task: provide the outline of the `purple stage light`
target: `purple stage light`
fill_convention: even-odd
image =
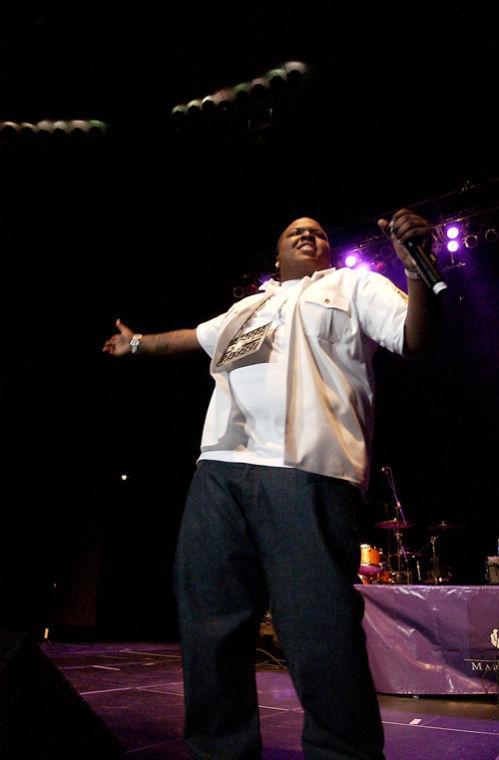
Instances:
[[[358,262],[358,257],[354,254],[348,254],[345,258],[345,264],[346,266],[351,268],[355,266]]]
[[[446,231],[446,234],[449,239],[452,240],[456,239],[459,236],[460,232],[459,227],[453,225],[449,227],[448,227]]]
[[[371,268],[370,264],[366,262],[362,262],[356,267],[356,271],[359,271],[366,272],[371,270]]]
[[[467,235],[466,235],[463,242],[466,248],[471,249],[476,248],[478,245],[478,237],[475,233],[471,233]]]
[[[452,253],[456,252],[459,248],[459,243],[455,240],[451,240],[447,245],[447,247],[448,251]]]

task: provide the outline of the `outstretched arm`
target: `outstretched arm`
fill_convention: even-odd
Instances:
[[[198,342],[195,329],[181,329],[162,333],[152,334],[146,334],[141,337],[138,350],[139,354],[171,355],[201,349],[201,345]],[[115,324],[119,332],[106,341],[102,350],[106,353],[120,357],[130,353],[130,341],[135,333],[118,319]]]

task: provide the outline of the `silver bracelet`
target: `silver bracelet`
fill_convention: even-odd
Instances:
[[[406,276],[409,279],[422,281],[422,278],[418,271],[414,270],[404,269]]]
[[[143,335],[141,334],[134,334],[131,339],[129,344],[130,348],[130,353],[133,354],[137,354],[140,348],[141,342]]]

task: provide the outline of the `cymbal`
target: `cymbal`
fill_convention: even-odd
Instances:
[[[441,522],[435,525],[429,526],[427,530],[434,531],[440,531],[453,530],[462,529],[462,526],[453,523],[449,523],[445,521],[441,521]]]
[[[394,518],[392,519],[375,523],[375,527],[383,529],[394,530],[399,530],[408,528],[413,526],[413,523],[409,522],[405,522]]]
[[[413,551],[411,550],[406,548],[405,551],[405,555],[410,558],[421,558],[425,556],[424,552],[420,551]],[[389,557],[394,558],[398,556],[398,552],[390,552],[388,555]]]

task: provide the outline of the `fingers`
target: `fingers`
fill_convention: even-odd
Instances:
[[[118,318],[115,323],[115,324],[119,331],[106,341],[102,349],[103,352],[118,356],[126,355],[129,351],[129,345],[130,339],[134,332],[129,328]]]
[[[393,216],[389,224],[389,228],[392,235],[398,241],[403,242],[410,238],[429,238],[430,234],[430,226],[426,220],[408,209],[399,209]]]
[[[402,261],[407,268],[414,268],[415,263],[408,250],[405,245],[406,241],[410,239],[418,240],[423,247],[431,250],[431,233],[430,226],[425,219],[409,209],[403,208],[395,212],[389,222],[382,218],[377,221],[378,225],[381,230],[391,242],[397,255]]]
[[[112,338],[108,340],[107,340],[104,345],[102,349],[102,351],[107,353],[114,354],[115,350],[115,344]]]
[[[119,346],[120,344],[121,334],[115,334],[106,341],[103,347],[102,351],[107,353],[114,354],[118,353]]]
[[[379,219],[377,223],[380,228],[385,235],[390,236],[389,222],[385,219]]]

